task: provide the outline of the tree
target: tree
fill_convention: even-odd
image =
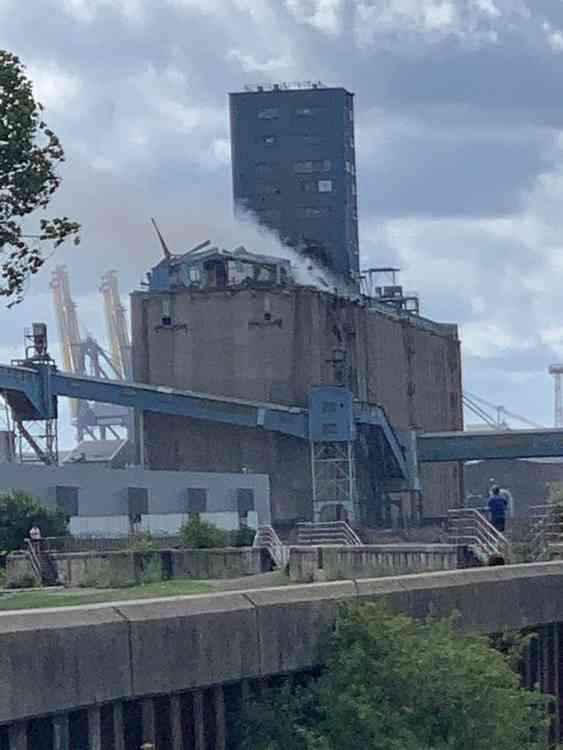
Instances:
[[[180,531],[180,535],[183,543],[186,547],[199,549],[225,547],[227,543],[227,536],[225,532],[217,527],[213,524],[201,519],[198,513],[192,515],[188,522],[183,525]]]
[[[25,540],[33,524],[38,525],[43,537],[54,536],[63,536],[67,534],[67,518],[61,510],[51,510],[40,505],[33,497],[21,492],[15,492],[0,495],[0,554],[23,548]]]
[[[42,250],[46,242],[56,248],[69,237],[73,235],[75,244],[79,242],[79,225],[65,216],[61,218],[41,218],[36,229],[27,218],[39,209],[45,210],[62,181],[56,169],[65,159],[62,145],[53,131],[49,129],[42,116],[43,106],[34,99],[32,85],[19,58],[9,52],[0,50],[0,251],[4,256],[0,266],[0,295],[8,297],[11,305],[21,301],[26,279],[37,272],[45,261]]]
[[[254,703],[243,721],[241,747],[247,750],[337,750],[343,748],[363,748],[373,750],[534,750],[545,747],[545,696],[522,689],[518,675],[511,668],[511,655],[494,649],[485,637],[457,635],[450,621],[417,622],[405,616],[391,614],[377,603],[342,609],[327,652],[326,668],[318,679],[305,687],[289,688],[267,693]]]

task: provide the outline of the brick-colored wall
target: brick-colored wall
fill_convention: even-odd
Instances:
[[[462,428],[461,373],[459,342],[450,328],[418,325],[312,289],[298,288],[289,290],[183,291],[172,295],[172,328],[162,327],[162,296],[137,292],[132,298],[134,375],[137,381],[255,400],[305,405],[311,385],[335,383],[334,349],[343,349],[347,357],[347,381],[360,399],[382,404],[396,428],[415,428],[436,431]],[[151,415],[146,422],[149,461],[154,468],[197,468],[201,470],[239,470],[243,466],[270,473],[275,518],[307,517],[310,500],[310,472],[308,451],[296,440],[251,431]],[[445,465],[424,470],[425,513],[438,516],[460,501],[458,467]]]

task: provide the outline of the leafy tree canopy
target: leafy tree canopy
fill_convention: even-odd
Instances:
[[[343,748],[363,748],[370,750],[536,750],[545,747],[545,696],[522,689],[518,675],[511,668],[512,655],[494,649],[486,638],[461,636],[454,631],[451,622],[430,621],[422,623],[401,615],[393,615],[376,603],[342,609],[328,651],[327,666],[317,681],[302,686],[266,692],[253,704],[242,722],[241,747],[247,750],[339,750]]]
[[[227,544],[227,535],[225,531],[202,519],[199,514],[193,514],[189,521],[184,524],[179,532],[183,543],[186,547],[199,549],[225,547]]]
[[[39,209],[46,209],[53,195],[61,184],[61,178],[57,172],[58,165],[64,161],[64,150],[59,140],[43,119],[43,106],[34,99],[32,85],[19,58],[11,53],[0,49],[0,252],[3,256],[0,266],[0,295],[8,297],[11,304],[21,301],[26,279],[40,269],[45,260],[42,250],[46,242],[55,248],[72,235],[76,245],[79,241],[79,225],[65,216],[61,218],[41,218],[37,226],[28,217]]]
[[[32,525],[36,524],[39,528],[43,537],[54,536],[64,536],[67,532],[67,519],[64,513],[59,510],[54,511],[41,506],[34,498],[21,492],[0,495],[0,554],[24,548],[24,542]]]

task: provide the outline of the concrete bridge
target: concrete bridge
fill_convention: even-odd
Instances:
[[[384,600],[394,609],[421,619],[430,613],[439,617],[459,611],[461,627],[466,631],[487,633],[532,629],[539,633],[525,657],[524,683],[557,695],[553,732],[560,736],[561,678],[561,645],[563,614],[563,561],[539,564],[498,567],[208,595],[94,605],[59,609],[0,613],[0,746],[1,750],[136,750],[145,742],[153,743],[158,750],[222,750],[227,747],[231,721],[247,693],[279,676],[311,671],[319,666],[318,646],[322,633],[332,627],[339,603]]]

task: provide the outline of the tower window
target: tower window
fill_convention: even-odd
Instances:
[[[263,140],[264,144],[269,145],[275,145],[277,141],[277,139],[275,135],[268,135],[263,137]]]
[[[266,108],[258,112],[258,119],[263,119],[267,120],[276,119],[279,117],[279,108]]]
[[[322,193],[325,193],[332,192],[333,189],[332,180],[319,180],[318,183],[318,191]]]

